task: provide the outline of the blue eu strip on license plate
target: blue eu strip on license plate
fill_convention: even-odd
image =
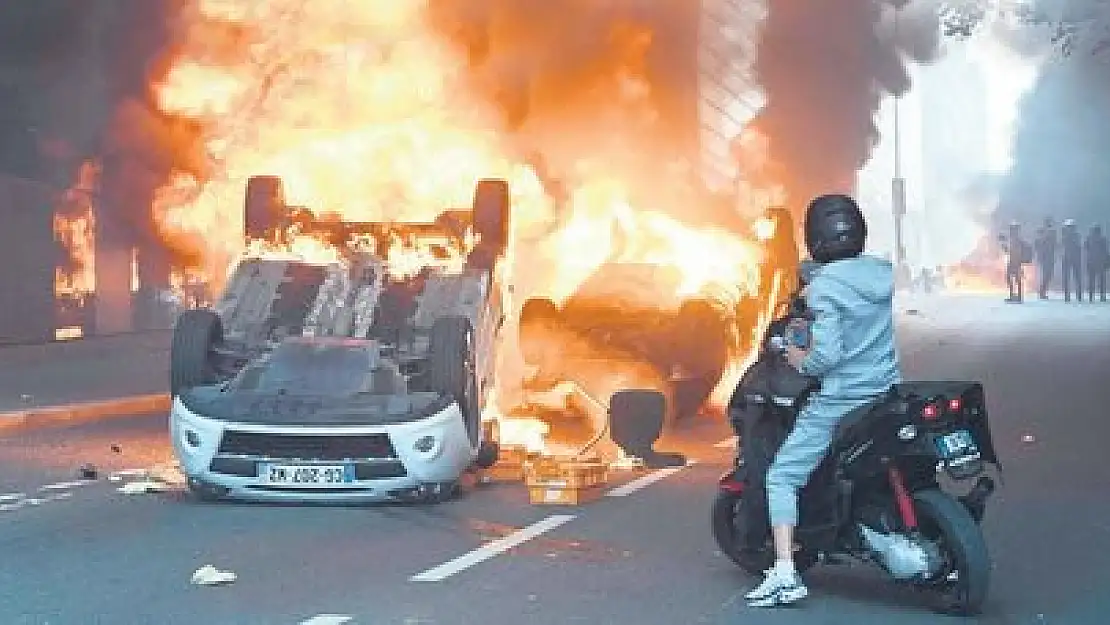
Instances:
[[[946,459],[949,459],[974,453],[978,451],[973,436],[966,430],[959,430],[946,435],[936,438],[936,445],[941,456]]]

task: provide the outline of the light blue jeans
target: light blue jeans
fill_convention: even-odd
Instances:
[[[766,475],[766,488],[770,521],[773,526],[782,525],[796,526],[798,522],[798,494],[829,450],[837,425],[843,417],[854,409],[871,401],[870,399],[828,397],[819,393],[812,396],[797,418],[795,425],[776,454]]]

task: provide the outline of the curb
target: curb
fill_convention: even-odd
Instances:
[[[53,406],[46,406],[24,410],[0,413],[0,433],[41,427],[77,424],[100,419],[117,418],[147,413],[168,412],[171,406],[171,400],[168,394],[149,394],[117,398],[108,400],[85,402]]]

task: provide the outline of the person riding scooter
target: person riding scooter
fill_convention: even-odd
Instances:
[[[750,605],[764,607],[791,604],[809,595],[793,562],[794,530],[798,522],[798,494],[828,451],[838,422],[854,409],[881,396],[902,379],[894,336],[893,306],[894,278],[891,262],[863,255],[867,233],[865,218],[854,200],[844,195],[824,195],[813,200],[808,207],[805,222],[805,242],[812,259],[821,265],[806,288],[805,299],[813,318],[808,349],[792,345],[786,347],[788,362],[803,375],[817,379],[821,386],[810,397],[768,469],[765,482],[776,560],[761,584],[745,596]]]

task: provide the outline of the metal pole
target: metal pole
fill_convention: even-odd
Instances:
[[[892,181],[892,205],[894,222],[895,246],[893,257],[896,268],[900,268],[907,258],[904,243],[903,221],[906,210],[905,182],[902,177],[901,160],[900,117],[899,105],[902,94],[895,94],[893,114],[894,120],[894,175]],[[895,8],[893,29],[895,42],[898,40],[899,9]]]

